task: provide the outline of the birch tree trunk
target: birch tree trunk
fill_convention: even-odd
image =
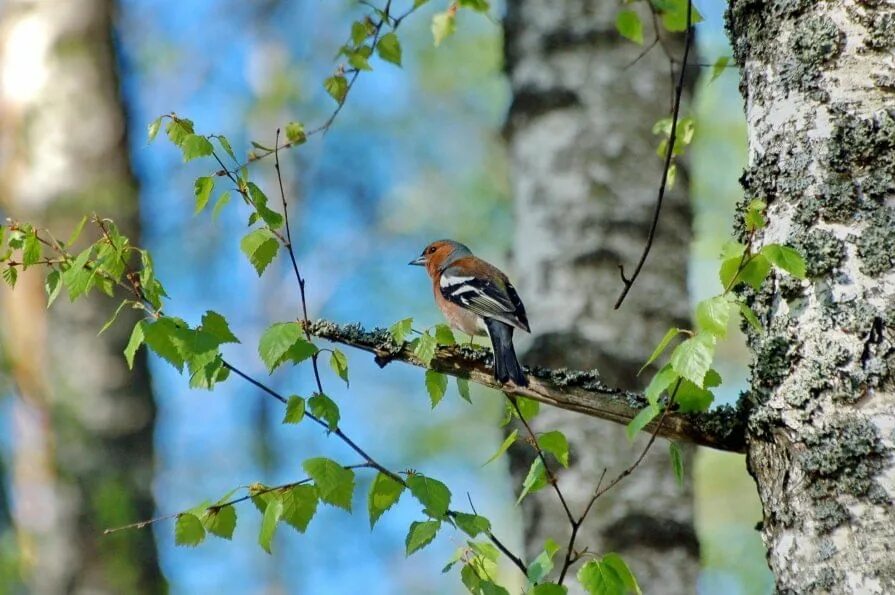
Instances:
[[[532,321],[532,343],[522,359],[526,364],[583,369],[597,368],[609,384],[632,388],[644,385],[635,374],[668,328],[685,324],[689,310],[686,281],[691,225],[686,172],[679,173],[676,188],[666,196],[662,223],[646,268],[621,309],[612,310],[622,286],[617,266],[624,262],[630,274],[646,239],[662,168],[651,129],[654,122],[670,113],[672,83],[669,62],[659,46],[630,68],[642,48],[620,37],[614,26],[618,5],[610,2],[522,0],[507,4],[505,53],[513,95],[507,126],[516,221],[514,278]],[[685,488],[678,488],[671,470],[667,444],[661,439],[635,473],[600,500],[580,533],[577,548],[599,553],[618,552],[628,561],[646,593],[693,593],[699,566],[699,549],[693,523],[692,485],[689,476],[692,450],[685,449]],[[560,485],[576,515],[583,510],[604,467],[610,479],[633,461],[645,445],[645,438],[629,444],[624,429],[552,408],[543,408],[536,421],[536,430],[561,429],[571,441],[571,469],[559,473]],[[523,500],[526,551],[530,557],[537,554],[548,536],[565,546],[570,526],[553,490],[545,489]],[[532,449],[523,447],[511,451],[511,467],[519,485],[532,461]],[[666,42],[673,55],[681,56],[681,38]],[[644,15],[646,42],[653,38],[648,16]]]
[[[14,517],[27,585],[33,593],[154,593],[163,589],[152,534],[146,530],[103,537],[104,527],[152,516],[152,435],[154,407],[144,358],[129,372],[121,353],[136,317],[125,309],[116,325],[98,338],[96,334],[118,305],[100,294],[71,306],[63,295],[48,313],[41,272],[34,268],[21,275],[15,292],[5,291],[0,302],[5,320],[5,345],[18,398],[13,412],[16,459],[13,464]],[[129,166],[124,113],[120,102],[112,35],[112,0],[8,0],[0,13],[0,142],[0,203],[5,215],[58,230],[72,230],[83,213],[95,213],[114,218],[124,232],[138,242],[138,207],[136,185]]]
[[[753,299],[767,332],[749,338],[755,354],[750,397],[753,406],[748,429],[748,462],[765,508],[762,533],[780,593],[895,593],[895,272],[895,4],[891,1],[731,1],[726,22],[742,72],[741,88],[746,100],[750,164],[742,179],[747,202],[755,197],[768,202],[770,223],[761,242],[789,243],[801,249],[807,259],[809,282],[797,282],[784,276],[771,277]]]

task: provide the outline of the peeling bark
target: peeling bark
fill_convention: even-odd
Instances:
[[[730,3],[726,20],[742,74],[741,89],[746,100],[750,164],[742,179],[746,201],[758,198],[769,203],[769,223],[762,240],[798,246],[807,260],[809,280],[801,283],[783,275],[772,276],[750,299],[767,332],[749,336],[755,354],[749,399],[753,408],[747,430],[749,468],[757,483],[764,510],[762,534],[780,593],[895,593],[895,267],[895,4],[890,0],[858,1],[779,0],[766,2],[735,0]]]
[[[5,320],[4,350],[9,360],[18,398],[13,412],[15,455],[13,474],[14,516],[27,586],[35,593],[124,593],[161,592],[163,585],[151,532],[143,531],[103,537],[102,528],[152,516],[152,430],[155,411],[143,355],[131,373],[120,355],[138,315],[130,309],[123,311],[117,323],[99,338],[96,334],[118,305],[100,294],[71,305],[63,295],[48,313],[41,270],[23,272],[15,292],[4,291],[0,303]],[[119,97],[112,37],[112,0],[8,0],[0,13],[0,203],[5,215],[55,229],[72,229],[82,214],[96,212],[115,219],[124,234],[138,242],[138,207],[136,185],[129,166],[124,114]]]
[[[668,328],[688,324],[686,273],[691,232],[686,173],[682,168],[675,190],[668,194],[652,255],[625,304],[617,311],[612,307],[622,287],[617,265],[634,266],[646,239],[663,164],[654,152],[659,140],[650,130],[655,121],[670,114],[672,87],[669,61],[659,46],[630,68],[642,48],[621,38],[614,26],[619,4],[611,2],[525,0],[508,3],[506,22],[506,66],[514,96],[507,123],[516,223],[514,280],[529,312],[534,335],[522,362],[552,367],[599,368],[608,384],[633,389],[645,382],[635,374]],[[694,525],[690,476],[692,450],[685,449],[686,488],[680,490],[671,471],[667,444],[660,440],[634,474],[600,500],[582,530],[577,546],[599,553],[618,551],[629,562],[646,593],[692,593],[700,564]],[[641,439],[631,446],[622,429],[554,409],[542,411],[535,423],[537,430],[561,429],[570,440],[574,464],[559,474],[559,482],[574,511],[583,510],[604,467],[610,478],[630,464],[644,446]],[[535,556],[548,536],[564,540],[569,524],[551,489],[527,497],[523,503],[527,554]],[[531,448],[511,449],[513,471],[520,484],[533,458]],[[680,38],[665,42],[673,55],[680,58],[683,44]],[[648,42],[653,34],[648,13],[642,14]]]

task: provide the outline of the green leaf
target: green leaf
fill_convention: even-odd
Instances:
[[[231,196],[229,191],[224,191],[218,198],[213,209],[212,214],[212,220],[216,221],[222,211],[223,207],[229,203]]]
[[[62,273],[62,278],[63,284],[67,287],[70,301],[74,302],[79,297],[89,290],[92,285],[92,282],[95,271],[88,270],[85,268],[90,257],[93,251],[93,246],[90,246],[80,253],[74,260],[69,268]]]
[[[423,334],[413,342],[413,351],[417,358],[428,367],[430,366],[437,347],[437,340],[427,332]]]
[[[200,544],[205,538],[205,530],[200,520],[196,515],[188,513],[183,513],[178,515],[175,523],[175,545],[195,547]]]
[[[425,383],[430,399],[433,410],[443,397],[447,389],[448,381],[447,376],[431,369],[425,371]]]
[[[652,406],[657,406],[659,398],[662,392],[666,390],[671,384],[679,378],[678,373],[672,369],[671,364],[667,364],[655,374],[644,392],[647,399]]]
[[[544,433],[538,436],[537,440],[542,450],[553,455],[563,467],[569,467],[569,445],[566,436],[560,431],[555,430]]]
[[[701,332],[679,344],[672,353],[670,360],[673,369],[682,377],[691,381],[698,386],[702,387],[705,376],[711,365],[714,356],[715,336],[705,332]]]
[[[360,45],[370,34],[370,29],[366,21],[356,21],[352,23],[351,32],[351,40],[354,45]]]
[[[481,591],[482,595],[509,595],[509,592],[503,587],[487,579],[483,579],[480,584],[481,584]]]
[[[628,439],[633,441],[637,434],[657,416],[661,411],[658,406],[649,405],[642,410],[626,425],[626,432]]]
[[[435,337],[438,345],[446,345],[448,346],[456,344],[456,339],[450,327],[445,324],[438,324],[435,328]]]
[[[214,311],[209,310],[202,316],[201,329],[211,335],[220,343],[240,343],[237,337],[232,333],[226,320],[222,315]]]
[[[268,208],[268,198],[256,183],[248,182],[247,187],[249,196],[252,204],[256,208],[257,217],[259,217],[272,229],[279,229],[284,224],[284,217],[279,213]],[[250,218],[250,224],[256,220],[254,213],[252,218]]]
[[[3,270],[2,275],[4,280],[11,289],[14,289],[17,281],[18,273],[15,268],[10,266]]]
[[[541,489],[547,485],[547,481],[546,470],[540,457],[536,457],[531,465],[527,475],[523,482],[523,488],[518,498],[516,503],[519,504],[527,494],[532,493]]]
[[[144,341],[144,331],[145,327],[148,323],[144,320],[140,320],[135,325],[133,329],[128,342],[123,352],[125,356],[129,369],[133,369],[134,360],[136,352],[143,343]]]
[[[282,423],[287,424],[295,424],[300,423],[304,416],[306,403],[302,397],[293,395],[289,397],[286,406],[286,411]]]
[[[348,362],[347,358],[343,352],[336,348],[332,352],[330,357],[329,364],[331,369],[345,382],[347,387],[349,385],[348,370]]]
[[[311,485],[296,485],[284,490],[282,497],[283,507],[282,520],[301,533],[305,532],[317,509],[318,501],[318,492],[316,487]]]
[[[554,568],[553,557],[560,548],[558,544],[552,539],[548,538],[546,541],[542,552],[532,561],[528,567],[527,575],[530,582],[535,584],[541,582]]]
[[[391,508],[399,499],[404,489],[403,485],[386,474],[379,472],[371,483],[368,495],[368,507],[371,530],[384,512]]]
[[[717,296],[703,300],[697,304],[695,312],[696,322],[700,329],[720,338],[726,336],[730,315],[731,302],[724,296]]]
[[[522,414],[522,418],[527,421],[532,421],[539,412],[540,406],[539,402],[532,399],[521,397],[517,397],[516,402]]]
[[[455,379],[459,395],[463,399],[469,403],[472,403],[471,398],[469,382],[467,379],[463,378],[456,377]]]
[[[107,320],[98,333],[98,336],[101,335],[112,326],[123,308],[131,302],[128,300],[122,300],[110,318]]]
[[[389,328],[389,333],[391,334],[392,338],[396,344],[400,345],[405,341],[406,337],[412,330],[412,318],[406,318],[397,322],[390,327]]]
[[[377,51],[380,58],[401,67],[402,59],[402,50],[399,39],[394,32],[389,32],[382,36],[377,44]]]
[[[229,141],[225,136],[221,135],[215,135],[214,137],[218,142],[221,146],[224,151],[235,161],[237,161],[235,154]]]
[[[674,442],[669,442],[669,453],[673,472],[677,480],[680,487],[683,488],[684,482],[684,470],[682,453],[679,446]]]
[[[577,578],[588,594],[595,595],[625,595],[627,590],[622,579],[614,568],[598,560],[591,560],[582,566],[577,573]]]
[[[485,12],[489,10],[490,6],[488,0],[458,0],[458,4],[460,7],[469,8],[479,12]]]
[[[806,279],[806,264],[800,253],[796,250],[788,246],[777,244],[769,244],[762,248],[761,253],[776,267],[799,279]]]
[[[206,206],[209,200],[214,187],[214,178],[210,176],[206,176],[197,178],[194,185],[195,205],[194,215],[200,213]]]
[[[767,277],[771,267],[770,261],[762,254],[757,254],[751,257],[739,273],[739,281],[745,282],[751,286],[756,290],[759,290],[762,284]]]
[[[707,411],[714,399],[714,394],[708,388],[721,385],[721,377],[715,370],[711,369],[706,374],[704,382],[704,388],[696,385],[688,380],[683,380],[679,386],[675,396],[675,401],[679,406],[679,411],[683,413]]]
[[[267,367],[270,373],[283,362],[286,354],[292,346],[302,339],[302,331],[300,325],[294,322],[276,323],[267,328],[260,338],[258,350],[260,357]]]
[[[269,554],[271,553],[271,546],[277,525],[283,513],[283,503],[281,499],[277,497],[273,497],[268,499],[266,507],[263,514],[258,541],[260,546]]]
[[[177,146],[181,146],[186,138],[194,132],[193,122],[191,120],[183,118],[172,117],[166,126],[166,133],[170,141]]]
[[[636,12],[629,10],[624,10],[619,12],[616,18],[616,28],[623,37],[640,45],[643,45],[643,27],[639,16]]]
[[[299,145],[304,143],[307,139],[306,133],[303,124],[294,121],[288,123],[286,126],[285,131],[288,141],[294,145]]]
[[[368,59],[370,47],[366,46],[362,46],[358,51],[349,51],[345,54],[347,55],[349,64],[354,68],[360,71],[373,71]]]
[[[453,519],[458,528],[471,537],[474,538],[483,533],[488,534],[491,530],[491,526],[490,522],[487,518],[474,514],[461,513],[457,512],[453,517]]]
[[[738,306],[743,316],[752,327],[759,333],[763,332],[763,328],[761,324],[753,310],[745,303],[739,302]]]
[[[553,583],[542,583],[534,587],[530,593],[533,595],[567,595],[568,591],[567,587]]]
[[[61,292],[63,285],[61,281],[61,274],[56,270],[52,270],[48,275],[45,281],[45,288],[48,298],[47,309],[51,306],[57,298]]]
[[[340,104],[344,101],[346,95],[348,90],[348,83],[345,77],[341,75],[328,77],[324,82],[324,87],[328,94]]]
[[[228,505],[218,508],[208,509],[202,519],[205,528],[208,532],[225,539],[229,540],[231,539],[237,523],[237,513],[233,505]]]
[[[505,439],[502,443],[498,449],[482,466],[485,466],[494,461],[504,454],[508,449],[516,440],[518,436],[518,430],[514,429]]]
[[[184,359],[175,338],[179,330],[186,325],[167,316],[150,323],[143,325],[144,341],[148,348],[167,361],[179,371],[183,370]]]
[[[684,332],[684,330],[679,328],[670,328],[667,332],[644,364],[638,372],[638,375],[661,355],[670,343],[679,333]]]
[[[334,431],[338,426],[340,419],[340,411],[338,406],[334,401],[324,394],[315,393],[308,401],[311,414],[325,421],[330,432]]]
[[[184,162],[188,162],[196,158],[208,156],[212,155],[214,151],[213,145],[205,136],[193,134],[189,134],[183,140],[181,147],[184,159]]]
[[[22,258],[23,270],[27,269],[28,266],[36,264],[41,259],[42,253],[41,244],[35,232],[32,231],[25,236],[24,244],[22,250]]]
[[[149,123],[148,127],[148,142],[151,143],[156,137],[160,129],[161,125],[162,118],[160,116]]]
[[[407,482],[409,488],[414,497],[424,506],[424,512],[429,516],[436,519],[443,519],[449,507],[451,499],[451,492],[443,483],[439,481],[420,474],[415,474],[408,477]]]
[[[324,502],[344,509],[350,513],[351,505],[355,484],[355,475],[352,470],[346,469],[333,460],[321,457],[306,460],[303,465],[304,470],[314,481],[317,488],[319,498]]]
[[[65,245],[65,246],[70,248],[77,240],[80,236],[87,221],[87,217],[85,214],[81,219],[72,232]]]
[[[264,228],[254,230],[247,234],[241,241],[240,246],[242,251],[247,257],[256,270],[259,277],[275,257],[279,248],[279,243],[277,239],[269,229]]]
[[[614,570],[621,580],[626,590],[637,595],[642,595],[641,590],[633,574],[620,555],[613,553],[608,553],[603,556],[601,562]]]
[[[405,542],[406,548],[406,555],[408,556],[431,543],[436,535],[441,525],[440,521],[415,521],[411,523]]]
[[[666,0],[661,3],[667,7],[662,13],[662,22],[667,31],[672,32],[681,32],[687,30],[687,6],[688,0]],[[690,26],[695,25],[704,20],[694,4],[690,18]]]
[[[713,82],[720,76],[724,73],[730,60],[730,56],[720,56],[714,63],[712,68],[712,72],[710,82]]]
[[[765,228],[767,222],[764,214],[767,204],[761,200],[755,199],[750,202],[746,209],[744,216],[744,223],[747,231],[752,231]]]
[[[454,33],[456,29],[456,24],[455,11],[449,10],[435,14],[432,19],[431,26],[434,41],[434,45],[437,47],[448,37]]]

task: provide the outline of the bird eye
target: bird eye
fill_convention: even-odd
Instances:
[[[435,252],[435,247],[431,246],[427,248],[424,253],[427,254],[431,254]]]

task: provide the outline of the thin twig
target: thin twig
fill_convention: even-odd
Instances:
[[[687,25],[682,63],[675,94],[670,135],[667,144],[663,171],[652,221],[650,227],[646,244],[638,263],[631,277],[626,277],[623,264],[619,264],[620,275],[623,283],[623,290],[614,305],[614,309],[619,309],[639,275],[651,250],[658,225],[663,202],[676,139],[676,134],[686,70],[687,61],[692,43],[692,0],[688,0],[687,7]]]

